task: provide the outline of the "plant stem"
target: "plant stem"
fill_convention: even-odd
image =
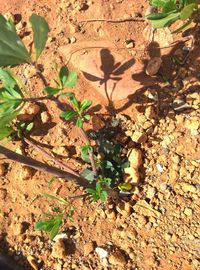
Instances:
[[[97,171],[95,162],[93,152],[91,151],[89,151],[89,156],[92,168],[92,172],[93,171],[95,178],[97,175]],[[83,128],[79,128],[79,129],[81,133],[81,134],[88,145],[90,145],[90,142],[88,136],[86,132]]]
[[[135,18],[131,17],[129,18],[116,20],[108,19],[95,19],[85,20],[79,21],[79,23],[83,23],[94,22],[100,22],[115,23],[122,23],[132,21],[139,21],[143,22],[147,19],[143,18]]]
[[[56,164],[62,167],[68,172],[73,174],[79,177],[81,177],[80,174],[79,174],[72,169],[66,164],[62,161],[54,157],[42,148],[36,144],[31,140],[27,138],[23,138],[25,142],[29,145],[30,145],[40,152],[45,156],[48,158],[49,158],[55,162],[55,164]]]
[[[83,187],[88,187],[92,185],[84,178],[70,173],[57,168],[46,164],[28,157],[18,154],[0,145],[0,154],[1,154],[7,158],[14,161],[28,166],[37,170],[49,173],[54,175],[60,178],[66,179],[67,180],[72,181]]]

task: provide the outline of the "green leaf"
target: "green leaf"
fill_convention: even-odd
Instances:
[[[42,220],[38,221],[35,225],[35,230],[41,231],[42,230],[46,231],[50,231],[54,223],[54,220],[52,219],[47,220],[49,219],[45,220]]]
[[[174,31],[173,30],[172,34],[181,32],[182,31],[186,28],[188,27],[186,26],[188,26],[192,23],[193,19],[191,19],[188,21],[180,27]]]
[[[166,0],[151,0],[151,6],[156,7],[164,7],[166,4]]]
[[[93,150],[91,146],[89,145],[85,145],[80,147],[81,151],[81,154],[84,156],[88,156],[90,150],[90,152]]]
[[[66,81],[63,86],[63,88],[70,88],[75,86],[77,82],[77,76],[76,72],[73,72],[69,73],[69,74]]]
[[[162,12],[167,13],[171,11],[176,10],[176,0],[168,0],[164,6]]]
[[[182,9],[182,10],[180,14],[180,19],[184,21],[189,18],[192,14],[195,8],[196,8],[196,4],[190,4],[186,6]]]
[[[17,36],[15,28],[13,27],[13,23],[12,23],[8,21],[1,15],[0,16],[0,66],[12,66],[27,62],[31,62],[31,60],[30,56],[21,39]]]
[[[59,93],[60,90],[59,89],[48,86],[44,88],[44,92],[45,92],[49,95],[54,95],[58,93]]]
[[[79,128],[81,128],[83,125],[83,120],[79,117],[76,122],[76,126]]]
[[[51,231],[50,232],[50,239],[53,240],[58,233],[59,231],[59,229],[62,223],[62,220],[58,220],[54,225]]]
[[[50,194],[45,193],[41,194],[45,197],[55,200],[56,200],[63,204],[68,204],[68,203],[65,199],[58,197],[55,196]]]
[[[77,113],[73,111],[69,111],[71,112],[64,112],[60,113],[60,117],[65,119],[66,120],[71,120],[75,115],[76,117]]]
[[[132,189],[132,185],[129,183],[127,183],[123,182],[125,183],[120,183],[118,186],[119,189],[125,191],[130,191]]]
[[[33,31],[33,40],[36,53],[36,62],[45,47],[48,36],[48,34],[50,30],[48,24],[44,18],[38,15],[33,13],[30,18],[29,20]]]
[[[5,127],[0,126],[0,140],[2,140],[10,135],[13,131],[13,129],[12,128],[8,126],[9,127],[5,126]]]
[[[33,121],[32,123],[29,123],[26,127],[26,131],[29,132],[33,129],[34,125]]]
[[[80,107],[81,111],[83,111],[87,109],[92,105],[92,101],[88,99],[85,99],[81,102]]]
[[[100,198],[102,203],[105,202],[105,201],[107,197],[107,192],[105,191],[101,191]]]
[[[56,179],[57,178],[53,177],[48,181],[48,185],[50,186]]]
[[[62,87],[64,87],[64,86],[67,82],[68,77],[69,75],[69,71],[67,67],[66,66],[62,66],[64,67],[61,67],[59,74],[59,78],[62,84]]]
[[[90,120],[91,116],[89,114],[85,114],[87,115],[84,115],[84,119],[88,121]]]
[[[95,177],[93,171],[89,169],[86,169],[81,172],[81,176],[82,176],[90,182],[94,181]]]
[[[150,20],[152,24],[153,27],[156,28],[161,28],[169,26],[174,22],[179,19],[180,13],[181,12],[175,12],[177,13],[173,13],[169,15],[168,16],[161,19],[151,20]]]
[[[5,99],[3,100],[12,99],[19,99],[23,98],[23,95],[17,84],[17,83],[10,73],[10,72],[1,68],[0,69],[0,81],[2,81],[2,84],[4,89],[2,89],[0,98]]]
[[[86,191],[90,194],[96,194],[96,190],[91,188],[87,188]]]
[[[30,96],[26,89],[26,87],[19,76],[11,69],[10,68],[6,68],[6,72],[14,79],[17,85],[18,87],[19,85],[20,90],[22,90],[29,96]],[[21,96],[24,97],[23,93],[20,91]]]
[[[50,238],[52,241],[57,234],[58,234],[60,226],[61,226],[62,222],[63,214],[58,214],[60,215],[55,216],[55,219],[51,214],[47,216],[53,217],[51,219],[43,220],[40,221],[35,224],[35,229],[40,231],[43,230],[50,233]]]
[[[153,13],[146,15],[146,18],[149,20],[159,20],[165,18],[170,14],[167,13]]]

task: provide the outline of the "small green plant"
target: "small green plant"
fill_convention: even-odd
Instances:
[[[55,164],[65,169],[60,169],[55,166],[50,166],[26,156],[20,155],[0,145],[0,151],[5,157],[42,171],[48,172],[52,175],[74,181],[80,186],[85,187],[83,196],[91,202],[104,202],[112,189],[121,190],[127,190],[127,184],[122,184],[124,170],[129,164],[127,157],[123,152],[123,145],[116,140],[116,135],[119,131],[119,123],[114,121],[103,129],[98,131],[92,131],[88,134],[84,128],[84,124],[90,120],[90,115],[89,110],[92,103],[88,98],[80,102],[73,92],[67,90],[76,86],[77,80],[77,74],[74,72],[70,72],[66,66],[59,68],[58,65],[53,65],[57,76],[54,80],[55,86],[48,85],[38,65],[38,60],[45,47],[49,31],[49,27],[45,19],[40,16],[33,14],[30,18],[30,23],[33,33],[33,42],[35,50],[34,55],[30,54],[23,42],[18,36],[13,22],[0,15],[0,140],[7,138],[14,140],[21,140],[30,145],[50,158],[54,160]],[[81,172],[76,172],[61,160],[52,156],[31,139],[31,133],[34,128],[34,123],[31,121],[20,120],[19,115],[25,104],[35,103],[44,100],[48,100],[56,103],[61,109],[60,118],[64,121],[70,121],[77,127],[85,142],[81,147],[81,156],[83,160],[87,164],[87,168]],[[45,231],[49,233],[51,240],[55,237],[58,232],[61,225],[66,218],[71,220],[74,212],[71,199],[61,198],[47,193],[42,195],[60,203],[62,207],[52,208],[52,213],[44,213],[45,218],[36,223],[36,229]],[[38,77],[42,79],[44,86],[42,97],[31,97],[30,93],[19,77],[13,71],[10,67],[24,63],[28,63],[36,68]],[[67,99],[67,111],[60,99]],[[54,177],[47,183],[50,185],[55,181]],[[96,142],[95,146],[91,147],[91,140]],[[130,191],[130,183],[128,187]]]
[[[153,27],[156,28],[161,28],[170,26],[172,24],[178,20],[179,20],[183,21],[183,25],[174,31],[174,33],[177,33],[183,30],[193,21],[194,21],[199,10],[198,7],[198,1],[196,0],[151,0],[150,3],[153,7],[157,8],[160,11],[157,13],[152,13],[146,16],[147,19],[151,22]]]
[[[51,213],[45,213],[42,215],[48,218],[46,219],[41,220],[35,224],[35,229],[40,231],[42,230],[49,233],[50,239],[53,240],[54,238],[58,233],[61,225],[62,225],[63,219],[68,219],[71,221],[73,221],[74,208],[71,206],[70,202],[63,198],[58,197],[48,194],[44,193],[43,196],[49,198],[58,202],[62,205],[62,209],[59,208],[61,207],[52,207],[52,210],[53,214]]]

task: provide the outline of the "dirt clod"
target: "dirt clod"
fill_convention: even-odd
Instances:
[[[52,253],[51,253],[53,257],[58,259],[62,259],[66,257],[66,249],[63,239],[58,239],[54,244],[53,246]]]
[[[126,260],[125,257],[121,251],[115,251],[114,253],[110,255],[109,259],[109,263],[112,265],[117,265],[124,266],[126,264]]]

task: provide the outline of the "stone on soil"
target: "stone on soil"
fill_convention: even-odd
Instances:
[[[115,251],[114,253],[110,255],[109,259],[109,263],[112,265],[116,265],[125,266],[126,262],[126,261],[125,257],[121,251]]]
[[[94,251],[94,246],[93,242],[89,242],[85,244],[84,247],[84,255],[87,256],[92,252]]]
[[[107,41],[94,42],[81,42],[74,44],[70,44],[67,46],[60,48],[60,53],[66,58],[66,62],[70,58],[71,63],[74,67],[82,72],[85,78],[94,88],[97,91],[101,94],[107,99],[108,96],[111,101],[121,100],[126,98],[130,95],[135,93],[138,90],[146,86],[152,85],[154,81],[151,77],[145,74],[144,67],[141,63],[132,58],[126,59],[115,50],[115,45]],[[105,48],[106,49],[79,50],[82,48],[92,47],[109,47],[109,50]],[[115,66],[116,63],[122,63],[117,69]],[[76,54],[71,55],[73,51],[76,51]],[[105,83],[105,78],[109,78],[106,81],[106,86]],[[118,80],[112,78],[120,78]]]
[[[66,257],[66,250],[65,245],[63,239],[59,239],[54,243],[52,251],[52,255],[53,257],[58,259],[62,259]]]

